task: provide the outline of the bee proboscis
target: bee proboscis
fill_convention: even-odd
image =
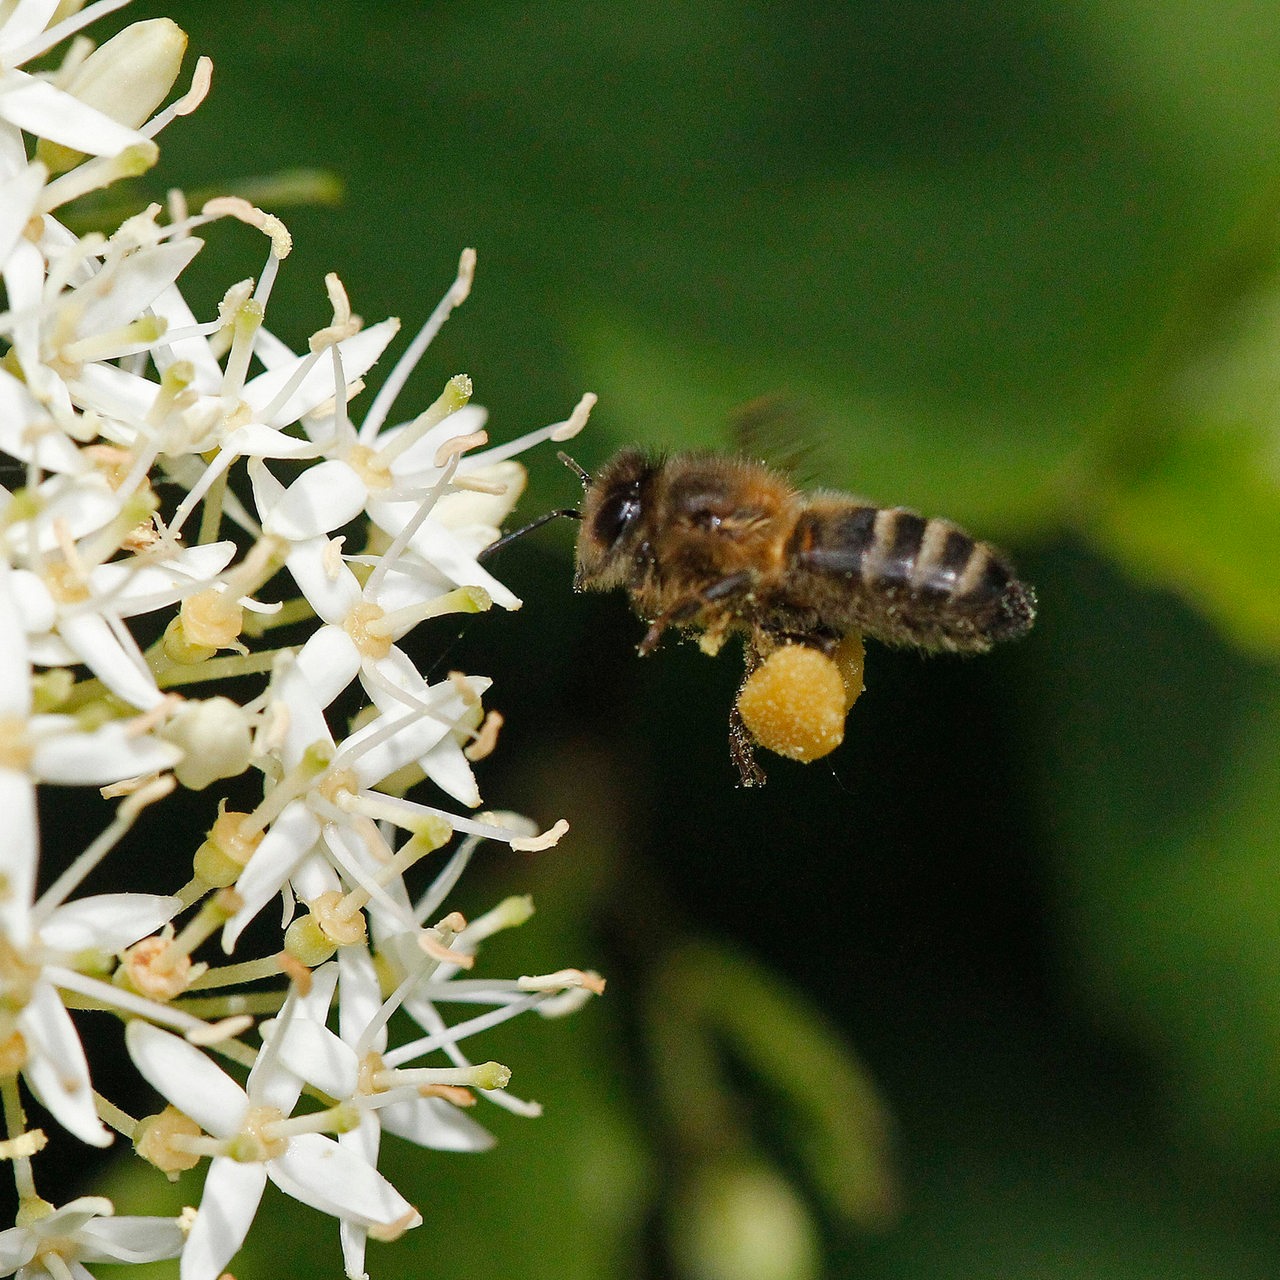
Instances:
[[[637,614],[649,624],[638,651],[651,653],[669,627],[701,632],[700,645],[713,654],[731,633],[744,635],[747,676],[774,651],[785,644],[802,644],[830,655],[844,637],[859,632],[891,645],[961,653],[984,653],[996,642],[1023,636],[1034,622],[1035,597],[1000,551],[944,519],[927,519],[906,508],[881,507],[837,491],[799,491],[783,474],[763,464],[715,453],[678,453],[660,458],[626,447],[592,476],[571,462],[586,485],[577,547],[576,590],[625,589]],[[745,786],[765,781],[734,706],[730,736],[731,754]]]

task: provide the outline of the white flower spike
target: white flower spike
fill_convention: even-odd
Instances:
[[[551,1015],[600,991],[600,980],[573,968],[508,980],[473,973],[482,940],[530,918],[529,900],[514,896],[469,924],[442,902],[483,839],[530,853],[549,848],[566,832],[508,812],[455,813],[410,790],[424,782],[467,811],[481,805],[477,764],[496,748],[501,712],[485,706],[493,681],[443,667],[408,636],[424,619],[518,608],[520,599],[481,562],[526,484],[519,453],[579,431],[595,398],[586,396],[566,421],[493,445],[467,376],[439,374],[445,392],[387,425],[410,374],[473,284],[475,252],[464,250],[452,285],[354,422],[365,386],[400,328],[394,317],[364,324],[335,275],[325,279],[330,321],[294,352],[268,328],[267,306],[293,240],[279,218],[239,197],[214,197],[193,213],[179,191],[103,233],[77,234],[57,216],[66,204],[156,164],[160,132],[199,106],[212,81],[210,63],[197,60],[187,88],[177,87],[187,35],[164,17],[132,24],[97,49],[82,31],[126,0],[0,2],[0,763],[0,1108],[6,1127],[0,1146],[19,1198],[16,1225],[0,1232],[0,1274],[32,1280],[90,1280],[92,1266],[180,1257],[181,1280],[217,1280],[249,1235],[266,1183],[335,1218],[347,1276],[363,1278],[366,1239],[394,1240],[422,1218],[376,1168],[384,1140],[461,1153],[484,1151],[494,1140],[466,1110],[480,1096],[528,1117],[540,1109],[507,1093],[508,1069],[467,1055],[462,1043],[528,1010]],[[37,1163],[51,1125],[93,1147],[124,1134],[143,1158],[170,1176],[209,1160],[200,1207],[175,1220],[117,1216],[110,1201],[89,1195],[56,1208],[37,1193]],[[125,1020],[129,1060],[170,1105],[138,1121],[96,1091],[98,1043],[81,1032],[82,1011]],[[255,228],[267,241],[257,279],[226,278],[217,307],[191,302],[185,276],[197,256],[218,252],[228,218]],[[54,785],[103,808],[96,834],[77,850]],[[110,887],[118,848],[143,843],[150,893]],[[199,849],[181,846],[189,821],[160,819],[179,794],[208,828]],[[415,903],[417,863],[458,840],[443,869]],[[423,1030],[405,1042],[391,1016],[404,1007]],[[256,918],[274,897],[283,905],[278,923]],[[228,962],[205,958],[218,933]],[[476,1010],[449,1022],[451,1003]],[[86,896],[90,874],[108,884]]]

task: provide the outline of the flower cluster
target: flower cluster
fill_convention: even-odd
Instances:
[[[18,1224],[0,1232],[0,1276],[87,1276],[84,1263],[181,1257],[182,1280],[215,1280],[244,1241],[266,1182],[337,1219],[347,1275],[362,1276],[366,1238],[394,1239],[421,1218],[376,1168],[383,1131],[428,1147],[474,1152],[492,1141],[467,1111],[479,1096],[524,1115],[538,1108],[507,1093],[508,1069],[466,1055],[465,1039],[525,1011],[565,1013],[602,988],[597,975],[573,969],[504,981],[469,976],[484,938],[529,918],[529,900],[515,897],[470,922],[442,902],[482,840],[533,852],[553,845],[566,830],[481,806],[473,764],[493,749],[502,718],[484,705],[489,679],[456,671],[432,680],[398,643],[422,619],[520,605],[483,562],[524,485],[517,453],[580,430],[593,400],[587,396],[564,421],[492,448],[466,376],[451,377],[433,404],[405,421],[388,421],[407,377],[472,282],[474,253],[464,251],[455,281],[357,421],[351,405],[399,328],[395,320],[364,326],[330,276],[331,321],[297,354],[265,327],[268,299],[291,240],[279,220],[234,197],[190,211],[177,194],[103,234],[74,235],[58,216],[67,201],[153,166],[159,130],[200,103],[211,81],[206,60],[170,105],[187,39],[169,20],[138,22],[96,49],[78,31],[125,0],[88,5],[20,0],[0,8],[0,445],[12,485],[0,489],[0,1069],[7,1135],[0,1148],[16,1174]],[[202,1202],[179,1221],[121,1216],[100,1196],[54,1207],[37,1194],[33,1160],[47,1139],[26,1117],[32,1098],[54,1125],[99,1148],[120,1134],[170,1178],[208,1158]],[[206,793],[209,836],[191,858],[156,849],[157,880],[172,868],[171,893],[82,893],[80,887],[148,809],[179,789]],[[169,1105],[136,1120],[97,1094],[71,1008],[105,1010],[123,1018],[131,1060]],[[259,228],[268,252],[259,278],[232,284],[208,318],[182,294],[180,276],[226,218]],[[42,852],[36,797],[41,784],[99,788],[107,804],[101,831],[73,859]],[[245,929],[273,900],[283,904],[283,937],[230,959]],[[442,872],[414,897],[414,864],[449,845]],[[392,1013],[418,1031],[393,1045]]]

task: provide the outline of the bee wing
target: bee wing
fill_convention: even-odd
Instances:
[[[794,397],[780,392],[763,395],[739,406],[729,414],[728,430],[735,449],[744,457],[785,473],[803,488],[805,479],[811,480],[815,467],[815,441],[817,417],[813,410]]]

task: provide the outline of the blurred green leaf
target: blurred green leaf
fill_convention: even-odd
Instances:
[[[1228,11],[1208,0],[1133,0],[1121,6],[1105,0],[1077,0],[1072,6],[1080,35],[1089,42],[1098,75],[1106,78],[1125,119],[1176,136],[1190,160],[1220,172],[1229,183],[1273,173],[1276,142],[1280,140],[1280,83],[1275,74],[1275,51],[1280,45],[1280,10],[1268,0],[1238,0]]]
[[[1166,584],[1213,619],[1239,644],[1266,653],[1280,651],[1280,199],[1274,189],[1230,239],[1196,270],[1153,349],[1146,371],[1134,380],[1124,404],[1105,429],[1097,465],[1081,473],[1076,511],[1085,522],[1083,532],[1144,581]]]
[[[1280,1039],[1280,879],[1275,875],[1276,834],[1280,829],[1280,672],[1243,659],[1165,593],[1135,591],[1095,560],[1072,559],[1059,581],[1073,588],[1069,597],[1047,601],[1039,638],[1048,658],[1030,705],[1059,856],[1060,906],[1077,976],[1087,1003],[1121,1041],[1140,1043],[1159,1074],[1170,1122],[1198,1145],[1274,1176],[1280,1172],[1280,1137],[1270,1118],[1280,1112],[1280,1065],[1272,1048]]]
[[[1172,437],[1157,459],[1138,476],[1106,493],[1089,534],[1142,580],[1173,586],[1185,599],[1211,616],[1236,643],[1258,652],[1280,653],[1280,436],[1258,432]]]

